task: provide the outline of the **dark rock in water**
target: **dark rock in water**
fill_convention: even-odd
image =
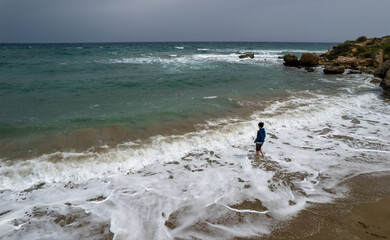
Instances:
[[[370,83],[377,84],[382,82],[382,79],[377,77],[376,77],[372,79],[371,78]]]
[[[305,67],[305,70],[308,72],[313,72],[316,70],[312,67]]]
[[[285,55],[283,59],[284,59],[284,65],[290,67],[296,67],[300,66],[300,62],[296,56],[294,55],[288,54],[286,55]]]
[[[344,73],[345,69],[343,66],[326,66],[323,71],[326,74],[340,74]]]
[[[245,54],[241,55],[240,54],[239,58],[249,58],[253,59],[254,58],[254,54],[250,53]]]
[[[375,68],[374,75],[375,76],[379,77],[383,79],[386,75],[387,71],[390,69],[390,60],[388,60],[386,61],[380,65],[376,70]]]
[[[358,69],[365,73],[372,74],[373,74],[374,71],[373,68],[367,67],[359,67]]]
[[[347,74],[362,74],[362,71],[360,70],[349,70]]]
[[[283,59],[283,57],[282,56],[278,56],[278,59]]]
[[[390,70],[388,70],[385,77],[381,82],[380,85],[384,90],[386,94],[390,96]]]
[[[319,59],[320,59],[318,55],[314,53],[302,53],[301,59],[300,60],[300,64],[305,67],[314,67],[319,65]]]

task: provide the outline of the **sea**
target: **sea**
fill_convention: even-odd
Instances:
[[[0,239],[246,239],[266,237],[313,204],[329,203],[350,197],[351,189],[341,183],[363,174],[390,174],[390,100],[379,86],[370,82],[373,76],[366,74],[323,75],[322,67],[316,67],[314,72],[284,66],[282,57],[286,54],[294,54],[299,57],[303,52],[324,53],[337,43],[176,42],[170,43],[8,44],[0,44]],[[265,159],[255,155],[255,139],[259,122],[263,122],[267,134],[263,148]],[[255,57],[240,59],[239,54],[254,53]],[[350,201],[365,201],[363,197]],[[373,186],[372,191],[382,191]]]

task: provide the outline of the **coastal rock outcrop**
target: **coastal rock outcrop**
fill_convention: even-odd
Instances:
[[[284,65],[290,67],[296,67],[300,66],[300,62],[297,57],[297,56],[290,54],[286,54],[288,55],[285,55],[283,59],[284,59]]]
[[[318,55],[314,53],[302,53],[301,59],[299,60],[301,65],[301,66],[306,67],[315,67],[319,65],[319,59],[320,59]]]
[[[253,59],[254,58],[254,54],[250,53],[248,53],[246,54],[241,55],[238,57],[242,59],[243,58],[249,58]]]
[[[324,59],[334,65],[344,66],[347,68],[357,68],[369,73],[382,64],[389,57],[390,53],[390,36],[386,36],[379,38],[368,38],[363,36],[353,41],[347,41],[343,43],[337,45],[331,50],[320,56]]]
[[[301,59],[299,59],[295,56],[290,54],[284,55],[284,65],[290,67],[304,67],[308,72],[312,72],[314,67],[319,65],[324,66],[323,72],[326,74],[340,74],[344,73],[345,69],[350,69],[347,74],[359,74],[363,73],[373,74],[383,80],[380,85],[385,89],[386,94],[390,94],[390,35],[379,38],[368,38],[364,36],[360,37],[353,41],[349,40],[335,46],[324,54],[318,55],[314,53],[303,53]]]
[[[386,61],[380,65],[376,70],[375,68],[374,75],[375,76],[382,78],[382,79],[385,78],[386,74],[390,68],[390,60],[388,60]]]
[[[387,95],[390,95],[390,60],[387,60],[381,64],[374,72],[374,76],[376,76],[382,79],[380,85],[384,90]]]
[[[344,66],[326,66],[323,71],[326,74],[340,74],[344,73],[345,69]]]
[[[388,70],[385,77],[381,82],[380,85],[384,90],[386,94],[390,96],[390,70]]]

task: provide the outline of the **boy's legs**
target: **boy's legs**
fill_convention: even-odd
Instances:
[[[262,155],[264,159],[264,155],[261,148],[262,148],[263,143],[256,143],[256,155],[260,155],[261,152]]]

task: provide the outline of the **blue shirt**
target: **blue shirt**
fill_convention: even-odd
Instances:
[[[254,140],[255,144],[257,142],[264,142],[266,137],[266,133],[264,128],[260,128],[257,133],[257,137],[255,141]]]

